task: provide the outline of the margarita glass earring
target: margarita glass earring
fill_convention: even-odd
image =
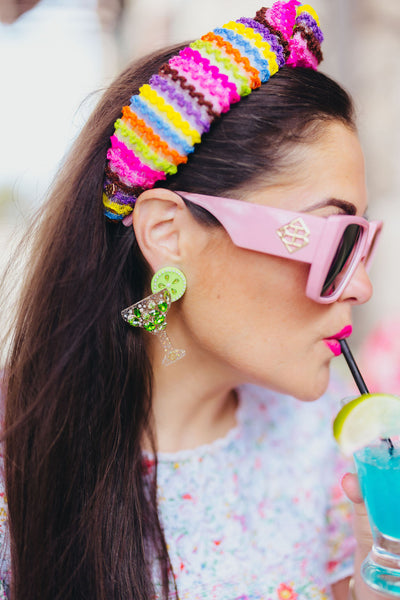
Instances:
[[[124,320],[134,327],[140,327],[153,334],[158,336],[164,349],[164,355],[162,364],[167,365],[172,364],[185,356],[185,349],[174,349],[166,332],[167,320],[167,313],[170,307],[171,303],[182,297],[186,289],[186,279],[182,271],[175,267],[166,267],[157,271],[154,275],[151,282],[151,289],[153,293],[145,298],[120,312]]]

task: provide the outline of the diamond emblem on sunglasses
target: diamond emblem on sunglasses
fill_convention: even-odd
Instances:
[[[308,245],[310,231],[301,217],[299,217],[284,225],[277,230],[276,231],[289,253],[292,253]]]

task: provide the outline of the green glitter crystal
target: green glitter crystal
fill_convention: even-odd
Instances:
[[[159,313],[154,317],[154,322],[157,326],[158,325],[162,324],[165,320],[165,316]]]
[[[131,326],[136,327],[140,326],[140,322],[139,320],[135,318],[132,318],[128,320],[128,322]]]

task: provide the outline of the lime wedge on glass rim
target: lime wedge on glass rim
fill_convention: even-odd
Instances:
[[[357,450],[380,438],[387,438],[400,435],[400,397],[388,394],[378,393],[372,393],[362,395],[350,401],[340,410],[333,423],[333,434],[339,446],[344,454],[350,456]]]

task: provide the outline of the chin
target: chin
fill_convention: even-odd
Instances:
[[[312,402],[317,400],[322,396],[326,389],[325,387],[322,391],[303,391],[303,393],[295,394],[293,394],[295,398],[296,398],[301,401],[306,402]]]
[[[328,386],[330,377],[330,361],[319,366],[315,369],[301,370],[301,366],[294,370],[288,369],[287,376],[284,381],[276,379],[272,380],[268,377],[251,377],[246,380],[251,383],[270,389],[274,390],[281,394],[293,396],[301,401],[308,402],[314,401],[321,397],[325,392]]]
[[[300,400],[308,402],[314,401],[321,397],[326,391],[329,383],[329,367],[321,370],[316,377],[304,383],[299,388],[299,392],[294,394],[293,395]]]
[[[292,382],[292,385],[288,386],[276,385],[271,385],[271,382],[261,381],[259,380],[250,382],[252,383],[269,389],[272,389],[281,394],[291,396],[303,402],[312,402],[318,400],[325,392],[328,386],[329,379],[328,377],[322,382],[314,382],[314,385],[310,385],[310,382]]]
[[[310,371],[303,373],[299,376],[299,373],[294,373],[292,377],[288,374],[288,385],[279,390],[286,394],[293,396],[298,399],[305,402],[311,402],[316,400],[324,394],[329,384],[330,375],[329,364],[322,366],[316,371]]]

